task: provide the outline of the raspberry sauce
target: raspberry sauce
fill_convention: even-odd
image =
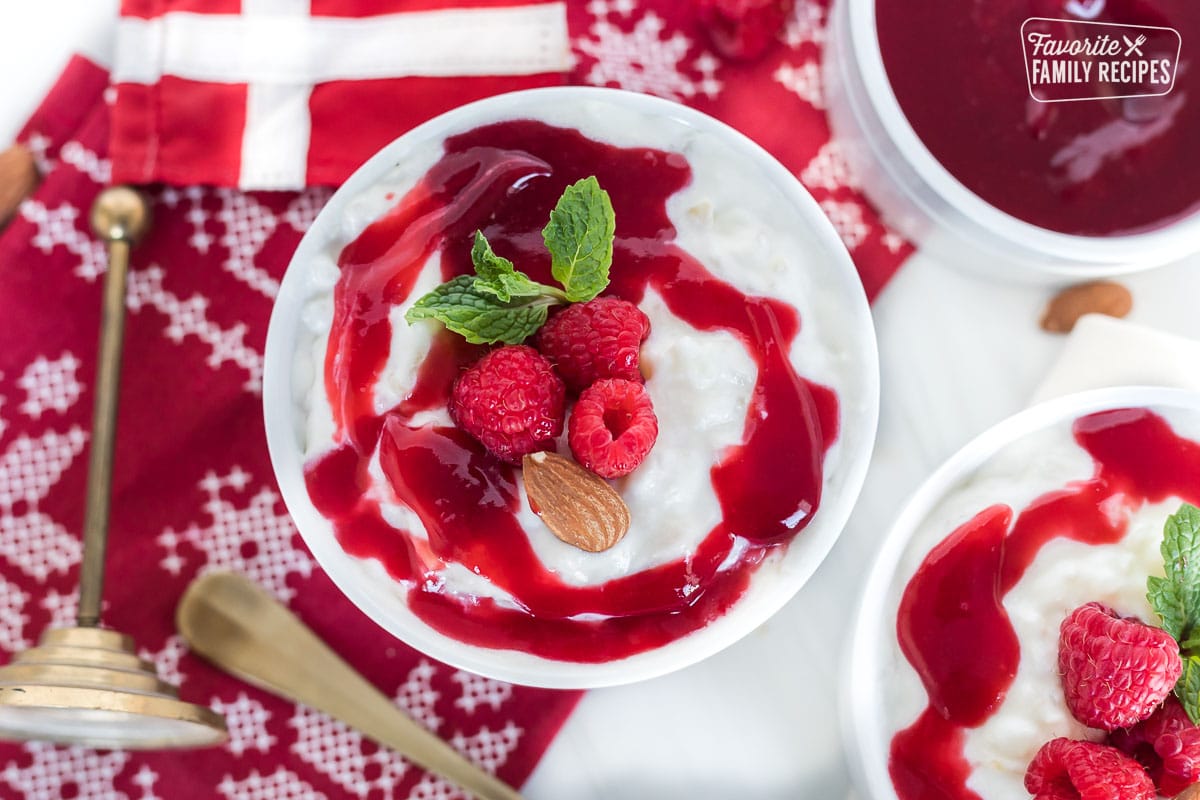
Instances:
[[[967,786],[971,768],[961,752],[965,729],[981,726],[1003,702],[1020,662],[1020,646],[1002,602],[1006,594],[1017,584],[1044,544],[1059,536],[1090,544],[1119,542],[1126,533],[1126,516],[1115,513],[1176,497],[1195,504],[1200,498],[1200,444],[1177,436],[1163,418],[1146,409],[1120,409],[1078,418],[1073,427],[1075,441],[1095,460],[1095,476],[1041,496],[1018,514],[1002,504],[984,510],[954,531],[929,553],[905,588],[898,611],[896,632],[902,652],[920,676],[930,701],[916,722],[892,738],[889,771],[900,800],[979,800]]]
[[[919,138],[939,162],[968,189],[1003,212],[1040,227],[1075,235],[1108,236],[1154,230],[1200,210],[1200,159],[1195,158],[1195,143],[1200,140],[1200,66],[1195,57],[1200,36],[1200,7],[1192,0],[1025,0],[1017,3],[988,0],[876,0],[876,31],[888,80],[903,112]],[[1167,94],[1155,97],[1108,97],[1067,102],[1037,102],[1031,97],[1022,42],[1022,23],[1029,17],[1064,19],[1077,35],[1087,35],[1086,21],[1175,28],[1183,39],[1174,87]],[[1146,57],[1175,56],[1179,41],[1173,35],[1160,43],[1151,32]]]
[[[324,381],[341,444],[306,466],[307,487],[315,506],[333,522],[341,545],[355,557],[378,559],[394,579],[408,583],[408,606],[427,624],[460,641],[491,648],[515,649],[562,661],[599,662],[626,657],[680,638],[724,613],[745,592],[755,568],[772,552],[784,546],[807,525],[820,504],[824,454],[837,435],[838,406],[834,392],[798,377],[786,356],[801,324],[795,309],[769,298],[748,296],[716,278],[678,245],[666,208],[668,198],[691,181],[691,169],[681,154],[598,143],[577,132],[533,121],[512,121],[482,127],[446,140],[444,155],[394,207],[342,251]],[[515,468],[489,455],[475,440],[456,428],[414,424],[416,413],[444,407],[457,374],[485,351],[443,331],[437,337],[410,396],[384,415],[375,414],[373,388],[388,359],[391,335],[388,311],[408,297],[419,272],[432,254],[439,253],[443,279],[472,272],[470,252],[474,230],[481,229],[495,249],[536,280],[550,282],[550,260],[539,233],[566,185],[593,174],[610,194],[618,221],[609,294],[637,303],[649,287],[660,294],[672,312],[699,330],[727,330],[739,338],[759,369],[741,444],[726,452],[710,474],[724,518],[687,557],[595,586],[569,586],[539,561],[515,515],[524,501]],[[417,538],[388,524],[368,492],[367,464],[376,453],[396,499],[420,516],[428,538]],[[446,593],[436,573],[452,562],[479,575],[512,598],[512,604]]]

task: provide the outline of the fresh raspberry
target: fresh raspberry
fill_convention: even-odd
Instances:
[[[549,362],[533,348],[524,345],[502,347],[487,354],[458,378],[453,388],[449,406],[450,415],[462,429],[476,438],[498,458],[516,464],[527,454],[535,451],[551,449],[563,426],[565,388]]]
[[[777,37],[794,8],[795,0],[699,0],[699,18],[716,50],[726,57],[738,60],[752,60],[762,55]]]
[[[1024,783],[1026,790],[1034,796],[1034,800],[1154,800],[1156,792],[1153,782],[1139,763],[1113,747],[1096,743],[1057,738],[1042,746],[1027,768]]]
[[[1108,731],[1131,726],[1148,717],[1171,692],[1183,669],[1178,644],[1163,630],[1149,626],[1134,618],[1121,618],[1112,609],[1094,602],[1079,607],[1064,620],[1060,628],[1058,667],[1068,708],[1076,719],[1088,726]]]
[[[1193,724],[1182,705],[1174,696],[1170,696],[1163,705],[1147,719],[1128,729],[1113,731],[1108,738],[1107,742],[1137,760],[1145,767],[1162,795],[1172,798],[1200,779],[1200,728]]]
[[[577,461],[588,469],[605,478],[614,478],[627,475],[639,466],[654,445],[658,432],[658,425],[651,401],[642,384],[617,378],[599,380],[581,394],[573,409],[568,425],[568,442]]]
[[[580,392],[600,378],[619,378],[640,382],[644,379],[639,370],[640,346],[649,333],[650,323],[646,315],[632,303],[612,297],[599,297],[585,303],[572,304],[550,317],[540,330],[537,337],[537,347],[554,365],[571,391]]]

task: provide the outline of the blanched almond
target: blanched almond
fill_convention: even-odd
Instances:
[[[1063,290],[1050,301],[1041,320],[1041,327],[1048,332],[1063,333],[1070,332],[1081,317],[1089,313],[1099,313],[1118,318],[1124,318],[1132,308],[1132,296],[1128,289],[1121,284],[1110,281],[1096,281],[1069,287]]]
[[[537,452],[523,457],[523,477],[530,505],[557,538],[588,552],[599,552],[614,546],[627,532],[630,522],[629,510],[620,495],[601,478],[570,459],[555,453]]]

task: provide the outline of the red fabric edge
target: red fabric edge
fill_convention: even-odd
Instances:
[[[83,56],[73,55],[51,89],[20,130],[16,140],[26,142],[37,136],[46,137],[49,141],[46,155],[53,158],[60,147],[72,138],[92,113],[96,104],[103,101],[103,96],[108,85],[108,71]]]

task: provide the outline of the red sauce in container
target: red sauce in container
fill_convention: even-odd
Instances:
[[[888,80],[905,116],[930,153],[965,187],[996,208],[1026,222],[1060,233],[1090,236],[1123,235],[1159,229],[1200,210],[1200,68],[1195,49],[1200,40],[1200,6],[1192,0],[923,0],[919,2],[876,0],[878,42]],[[1067,22],[1038,24],[1066,40],[1114,34],[1121,50],[1116,56],[1088,58],[1088,80],[1073,67],[1044,89],[1034,89],[1027,80],[1028,42],[1023,42],[1022,24],[1032,16]],[[1161,96],[1115,97],[1126,90],[1099,80],[1102,61],[1123,62],[1127,48],[1118,30],[1094,22],[1173,28],[1176,33],[1144,29],[1147,38],[1128,59],[1177,62],[1174,86]],[[1037,102],[1030,91],[1042,96],[1088,96],[1070,102]],[[1163,91],[1166,85],[1140,85],[1147,92]],[[1142,34],[1128,30],[1134,44]]]

